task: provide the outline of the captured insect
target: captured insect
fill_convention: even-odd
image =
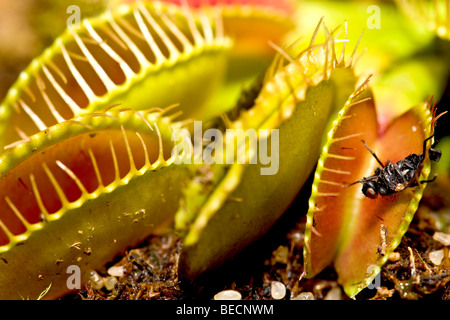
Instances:
[[[373,175],[368,177],[364,177],[350,184],[348,187],[357,183],[362,183],[362,193],[367,197],[373,199],[377,198],[379,193],[382,196],[390,195],[402,191],[407,188],[417,186],[418,182],[416,174],[424,160],[426,156],[426,150],[427,142],[434,136],[432,135],[424,140],[423,145],[423,153],[418,155],[413,153],[402,160],[395,163],[389,161],[384,165],[373,151],[368,146],[363,139],[362,142],[376,160],[381,166],[376,168]],[[436,143],[428,149],[428,156],[430,160],[438,162],[440,159],[442,154],[441,150],[433,148]],[[434,179],[420,181],[420,183],[428,183],[434,181],[436,177],[432,178]]]

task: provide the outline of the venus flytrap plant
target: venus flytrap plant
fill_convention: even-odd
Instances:
[[[162,2],[175,4],[182,7],[199,8],[209,14],[214,16],[218,14],[222,17],[223,25],[223,32],[232,38],[234,43],[232,51],[232,55],[237,56],[247,56],[253,59],[257,59],[263,56],[270,59],[274,53],[268,43],[269,40],[276,43],[281,43],[289,30],[294,27],[294,15],[298,5],[296,1],[292,0],[284,0],[280,1],[272,0],[265,0],[247,1],[243,0],[221,1],[208,0],[204,1],[192,0],[156,0]],[[108,4],[111,7],[115,7],[123,3],[132,3],[141,1],[146,2],[151,2],[151,0],[110,0]]]
[[[124,106],[140,109],[165,106],[172,102],[181,103],[184,116],[202,103],[221,78],[230,42],[220,29],[220,18],[166,4],[139,3],[119,7],[98,17],[82,21],[79,28],[69,29],[22,73],[1,105],[2,145],[0,185],[1,192],[0,241],[0,282],[6,289],[1,291],[1,298],[36,297],[52,284],[44,298],[56,298],[70,291],[63,276],[70,265],[80,266],[82,283],[87,280],[92,269],[100,268],[117,254],[171,224],[184,187],[194,175],[195,165],[174,165],[170,150],[172,146],[171,131],[184,124],[171,121],[179,112],[169,115],[172,110],[138,112],[131,109],[114,107],[114,102],[123,102]],[[35,255],[41,248],[47,251],[41,256]],[[175,80],[177,87],[170,86]]]
[[[366,82],[353,93],[333,123],[316,169],[307,217],[307,227],[305,235],[304,255],[305,267],[303,276],[314,277],[326,267],[333,264],[338,275],[338,279],[347,295],[353,298],[373,280],[388,257],[398,246],[416,211],[426,184],[419,181],[427,180],[430,170],[430,161],[427,153],[415,176],[419,185],[388,196],[379,196],[375,199],[364,197],[360,187],[349,185],[363,177],[372,175],[375,167],[379,165],[361,141],[362,138],[385,164],[388,159],[394,163],[413,153],[421,155],[424,141],[433,134],[437,118],[430,100],[411,109],[391,122],[388,127],[380,131],[372,95]]]
[[[173,3],[182,7],[197,8],[214,17],[220,15],[223,22],[221,26],[223,33],[232,39],[233,45],[230,52],[230,56],[225,83],[203,111],[199,118],[207,119],[214,118],[234,107],[235,103],[239,96],[243,86],[249,85],[252,81],[263,73],[270,63],[273,57],[273,50],[269,44],[270,42],[278,44],[285,43],[285,38],[295,25],[298,4],[296,0],[285,0],[281,1],[267,0],[246,1],[240,0],[225,1],[169,0],[163,0],[162,2]],[[136,2],[136,0],[111,0],[110,6],[114,7],[118,4]]]
[[[221,165],[223,172],[212,191],[204,196],[205,200],[202,206],[197,206],[198,212],[187,231],[180,258],[180,267],[181,277],[192,282],[204,272],[218,266],[266,232],[290,204],[308,177],[316,162],[320,151],[322,134],[327,125],[328,119],[344,96],[352,92],[357,80],[353,73],[351,60],[355,54],[347,55],[344,45],[340,52],[336,50],[338,41],[320,20],[308,46],[294,56],[289,56],[290,49],[278,49],[280,53],[275,58],[264,79],[261,91],[250,108],[237,111],[237,118],[225,119],[226,128],[265,130],[266,134],[262,134],[257,137],[259,142],[267,140],[268,152],[279,155],[279,169],[272,175],[262,175],[261,170],[266,166],[260,162],[255,165],[249,165],[249,159],[257,154],[249,142],[241,142],[241,146],[245,151],[247,161],[243,164]],[[325,42],[318,42],[320,32]],[[224,141],[229,138],[225,134]]]
[[[0,269],[0,299],[14,299],[22,297],[35,297],[52,283],[44,298],[48,299],[57,298],[70,291],[66,285],[66,269],[71,265],[78,265],[81,271],[81,282],[87,282],[91,270],[100,269],[120,252],[171,225],[177,208],[183,186],[193,175],[192,167],[182,165],[173,165],[171,131],[183,125],[172,120],[173,116],[165,116],[164,111],[137,111],[116,107],[105,111],[83,115],[50,127],[30,137],[29,141],[23,142],[7,150],[0,156]]]
[[[314,167],[318,163],[310,202],[305,243],[305,276],[312,277],[333,261],[346,294],[353,297],[374,278],[367,270],[378,270],[398,244],[417,208],[424,185],[372,202],[362,196],[357,186],[342,188],[373,171],[374,160],[358,141],[362,138],[384,159],[395,160],[413,152],[419,153],[419,144],[433,131],[435,120],[426,103],[397,118],[381,135],[375,108],[365,83],[355,91],[358,40],[349,53],[349,34],[346,23],[330,31],[321,19],[308,42],[297,41],[288,47],[279,47],[293,24],[294,1],[145,1],[112,0],[111,10],[96,18],[84,19],[78,28],[70,28],[23,72],[0,107],[0,270],[0,298],[41,297],[56,298],[69,292],[65,276],[69,266],[77,266],[83,283],[89,279],[91,269],[100,269],[116,255],[169,226],[174,226],[184,239],[179,266],[181,279],[193,282],[206,271],[216,267],[263,235],[284,212],[304,184]],[[255,78],[275,51],[279,51],[263,76],[232,111],[243,83]],[[177,137],[176,131],[192,132],[190,124],[199,119],[206,125],[199,142],[187,135]],[[425,179],[430,168],[428,159],[421,166],[419,179]],[[212,144],[211,134],[207,130],[223,128]],[[335,122],[330,122],[349,96],[349,100]],[[239,133],[255,132],[254,136],[240,139]],[[188,146],[179,153],[176,147],[180,141]]]
[[[30,136],[50,126],[87,112],[96,112],[116,103],[124,103],[128,106],[139,109],[166,106],[176,103],[180,104],[186,118],[199,111],[219,85],[224,74],[227,56],[231,43],[216,26],[221,17],[214,19],[198,11],[194,12],[168,4],[146,2],[132,5],[124,5],[97,17],[82,20],[80,28],[69,28],[40,56],[33,60],[27,69],[22,72],[0,106],[0,114],[2,121],[0,125],[0,148],[4,149],[17,140],[28,140]]]

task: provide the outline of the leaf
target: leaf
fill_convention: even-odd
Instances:
[[[198,9],[209,14],[220,13],[223,20],[223,25],[224,33],[232,38],[234,43],[232,53],[233,57],[242,56],[246,56],[256,60],[273,56],[273,51],[267,42],[281,43],[286,33],[294,27],[294,15],[298,6],[296,0],[264,0],[252,1],[240,0],[222,1],[208,0],[204,1],[192,0],[162,0],[162,2],[175,4],[179,6]],[[138,0],[110,0],[109,7],[115,7],[123,3],[132,3]],[[149,2],[151,0],[143,0]]]
[[[27,297],[37,296],[52,282],[52,286],[45,295],[46,300],[58,298],[73,290],[67,284],[67,268],[73,264],[80,268],[80,284],[87,283],[91,270],[101,269],[104,265],[129,247],[140,243],[150,235],[163,231],[172,224],[181,199],[183,186],[193,177],[193,169],[183,164],[174,165],[171,150],[173,144],[171,140],[172,130],[182,126],[160,112],[139,112],[127,109],[114,108],[107,111],[84,115],[51,127],[30,137],[30,141],[21,143],[9,149],[0,156],[0,278],[0,299],[17,299],[21,295]]]
[[[264,234],[282,214],[292,201],[303,185],[316,163],[320,151],[322,136],[330,116],[338,105],[343,102],[340,98],[352,92],[356,81],[351,67],[342,55],[340,61],[335,61],[333,38],[329,34],[328,41],[316,46],[314,41],[303,51],[294,58],[288,58],[285,51],[276,57],[265,78],[262,89],[252,106],[246,110],[238,110],[238,117],[233,121],[227,121],[227,129],[262,130],[258,137],[259,146],[266,145],[273,161],[269,164],[251,163],[226,165],[213,164],[222,168],[224,174],[213,191],[206,198],[184,240],[180,260],[180,275],[188,282],[192,282],[204,272],[215,268]],[[320,31],[328,32],[321,20],[313,37]],[[251,144],[244,144],[248,154],[257,152]],[[261,170],[273,165],[272,172],[264,175]],[[230,140],[227,133],[223,139],[228,144]],[[303,75],[301,70],[307,70]]]
[[[372,145],[376,139],[377,127],[376,116],[373,101],[370,97],[361,97],[362,86],[353,96],[339,114],[338,119],[333,122],[333,126],[329,133],[327,142],[324,147],[316,169],[314,182],[309,202],[310,206],[307,217],[307,229],[305,233],[305,265],[307,277],[312,277],[321,271],[333,261],[340,244],[343,231],[352,213],[351,199],[354,195],[354,189],[342,189],[345,185],[359,179],[366,169],[355,169],[356,159],[364,159],[369,160],[370,155],[362,146],[361,139],[365,139],[368,144]],[[351,195],[346,196],[347,192]]]
[[[19,140],[23,140],[48,127],[85,113],[98,111],[119,103],[136,109],[163,108],[175,104],[180,104],[182,117],[187,118],[200,111],[224,79],[226,63],[231,43],[215,26],[215,21],[190,11],[182,10],[177,6],[166,4],[146,2],[127,6],[125,5],[96,17],[83,20],[78,28],[69,28],[22,72],[0,106],[0,150]]]
[[[342,284],[347,295],[353,297],[370,283],[387,259],[389,254],[395,250],[413,217],[423,193],[424,184],[387,196],[379,196],[376,200],[365,197],[356,185],[348,186],[353,182],[373,174],[375,167],[380,166],[361,141],[362,138],[385,164],[387,160],[396,162],[413,153],[421,155],[424,140],[432,134],[434,124],[428,102],[411,109],[391,122],[385,131],[379,132],[373,99],[368,100],[362,95],[363,87],[352,95],[334,122],[316,169],[307,217],[307,229],[305,235],[304,257],[305,263],[305,276],[311,278],[333,263],[338,275],[338,281]],[[418,172],[418,180],[426,180],[430,171],[430,162],[427,157]],[[372,95],[367,90],[364,95]]]

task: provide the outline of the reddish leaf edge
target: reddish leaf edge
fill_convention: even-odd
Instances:
[[[323,152],[319,160],[312,189],[311,197],[309,203],[310,207],[308,211],[305,235],[304,252],[304,269],[299,280],[303,278],[311,278],[318,274],[323,268],[319,270],[313,270],[310,265],[311,251],[311,241],[315,234],[320,237],[320,233],[314,228],[314,217],[315,205],[317,194],[317,186],[321,176],[321,172],[329,147],[330,139],[334,139],[335,128],[339,125],[350,109],[354,105],[365,102],[371,98],[362,98],[361,95],[367,90],[370,76],[350,97],[333,124],[333,127],[328,134],[328,140],[324,147]],[[343,287],[345,292],[349,297],[354,298],[358,293],[369,285],[376,277],[387,260],[390,253],[394,251],[400,243],[401,239],[406,232],[413,217],[417,209],[426,185],[421,184],[414,192],[397,232],[397,236],[386,249],[385,253],[376,266],[362,280],[349,283],[344,283],[340,282]],[[421,120],[423,130],[426,137],[433,135],[437,120],[443,113],[436,117],[436,102],[433,103],[433,96],[422,104],[405,112],[416,112]],[[427,146],[425,160],[419,168],[420,176],[420,180],[426,180],[431,170],[431,165],[428,156],[428,147],[434,144],[434,138],[431,138]],[[342,245],[340,237],[335,241],[338,243],[331,261],[335,262],[339,253]],[[378,133],[377,141],[382,140],[383,135],[398,118],[402,117],[402,115],[393,120],[384,132]],[[344,229],[348,227],[348,220],[345,224]],[[367,162],[362,161],[361,167]],[[360,192],[358,188],[356,192]]]

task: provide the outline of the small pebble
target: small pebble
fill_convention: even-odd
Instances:
[[[399,261],[401,257],[400,255],[401,254],[397,252],[394,252],[390,253],[388,258],[390,262],[395,262]]]
[[[119,277],[123,277],[124,273],[124,267],[122,266],[111,266],[107,271],[108,274],[112,276]]]
[[[96,271],[92,270],[89,274],[89,279],[91,283],[92,288],[96,290],[100,290],[104,285],[103,279]]]
[[[113,276],[104,278],[104,282],[105,288],[109,291],[113,290],[114,288],[114,286],[118,281],[116,277],[111,277]]]
[[[277,263],[287,264],[288,262],[289,251],[288,247],[284,246],[280,246],[273,252],[272,257],[273,255],[273,263]]]
[[[284,298],[286,294],[286,289],[285,285],[281,282],[277,281],[272,281],[271,284],[271,295],[273,299],[279,300]]]
[[[340,288],[339,287],[335,287],[329,290],[329,291],[324,298],[324,300],[342,300],[342,292]]]
[[[303,292],[301,293],[296,297],[292,300],[315,300],[314,296],[312,292]]]
[[[214,300],[241,300],[242,296],[238,291],[232,290],[225,290],[218,293],[214,296]]]
[[[450,246],[450,234],[445,233],[441,232],[435,232],[433,236],[433,239],[438,242],[446,246]]]
[[[440,265],[444,257],[444,250],[442,249],[434,251],[433,251],[429,253],[429,258],[432,263],[437,266]]]

